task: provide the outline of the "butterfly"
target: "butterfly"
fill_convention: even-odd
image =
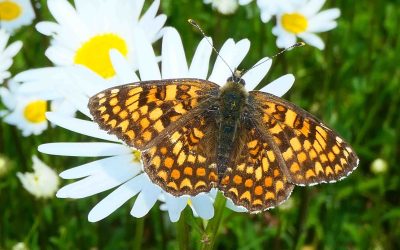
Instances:
[[[351,146],[334,132],[312,115],[291,103],[274,95],[258,91],[246,91],[244,82],[239,71],[235,71],[223,87],[209,81],[189,78],[145,81],[109,88],[91,97],[88,106],[95,122],[103,129],[116,136],[128,145],[141,151],[144,170],[152,181],[173,196],[194,195],[217,188],[236,205],[245,207],[249,212],[258,212],[277,206],[289,197],[295,185],[311,185],[327,182],[334,182],[345,177],[357,167],[359,160]]]

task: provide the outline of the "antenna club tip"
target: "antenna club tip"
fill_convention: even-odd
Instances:
[[[299,47],[304,46],[307,44],[303,42],[299,42],[295,44],[295,47]]]
[[[197,25],[197,23],[192,19],[188,19],[187,21],[191,24],[193,25]]]

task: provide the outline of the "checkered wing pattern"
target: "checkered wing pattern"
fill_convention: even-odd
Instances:
[[[263,133],[272,138],[279,152],[279,156],[283,163],[280,169],[284,169],[288,174],[289,181],[298,185],[311,185],[326,182],[334,182],[343,178],[350,174],[358,166],[358,159],[355,153],[348,143],[347,143],[334,132],[312,115],[300,108],[284,100],[269,94],[257,91],[251,91],[249,94],[249,105],[252,109],[252,113],[258,117],[257,120],[262,121]]]
[[[237,157],[233,159],[224,176],[221,181],[219,188],[223,191],[225,196],[229,197],[236,205],[245,207],[249,212],[259,212],[276,206],[285,201],[290,195],[294,187],[294,185],[288,181],[286,174],[281,168],[277,153],[273,148],[270,140],[261,133],[255,122],[247,129],[243,127],[241,130],[240,140],[241,147],[238,151]]]
[[[180,196],[185,194],[193,196],[201,192],[206,192],[216,185],[218,179],[215,161],[216,157],[216,144],[217,140],[216,133],[217,130],[213,113],[205,110],[188,120],[178,126],[176,130],[172,131],[157,142],[158,143],[142,153],[142,157],[144,164],[144,169],[152,181],[156,183],[168,192],[176,196]]]
[[[189,113],[193,116],[196,112],[191,112],[198,108],[201,103],[217,93],[219,87],[214,83],[202,80],[194,79],[170,79],[172,80],[151,81],[147,81],[114,87],[101,92],[91,98],[88,105],[91,113],[95,121],[99,124],[102,129],[109,131],[109,133],[114,134],[130,146],[143,150],[149,147],[149,143],[172,130],[177,129],[177,121]]]

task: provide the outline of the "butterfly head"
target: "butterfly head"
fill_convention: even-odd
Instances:
[[[242,85],[243,86],[245,85],[245,81],[242,78],[242,71],[238,70],[235,70],[231,77],[230,76],[227,80],[227,82],[230,82]]]

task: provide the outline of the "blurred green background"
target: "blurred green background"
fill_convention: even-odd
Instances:
[[[357,170],[340,183],[310,187],[296,187],[289,202],[279,208],[255,215],[234,213],[229,210],[224,211],[224,219],[216,245],[217,249],[400,249],[400,151],[399,147],[400,117],[400,37],[399,33],[400,13],[400,1],[337,1],[328,1],[323,8],[338,7],[342,12],[337,28],[321,35],[326,44],[326,49],[321,51],[309,46],[296,49],[276,58],[264,84],[283,74],[292,73],[296,76],[295,86],[283,97],[310,111],[342,135],[353,147],[360,158],[360,164]],[[62,199],[38,200],[25,191],[16,176],[16,172],[31,171],[31,155],[37,153],[36,146],[46,142],[87,140],[57,127],[51,128],[40,136],[23,137],[15,128],[1,122],[0,141],[0,153],[12,160],[12,169],[4,176],[0,177],[0,249],[11,249],[15,243],[23,241],[32,249],[135,249],[141,245],[143,249],[176,249],[178,245],[176,227],[156,205],[144,219],[136,219],[129,216],[132,200],[102,221],[93,224],[87,221],[87,213],[105,194],[81,200],[66,200]],[[275,54],[278,50],[275,45],[275,38],[271,32],[274,21],[265,24],[260,21],[258,8],[254,4],[239,8],[233,16],[222,16],[200,1],[184,0],[162,0],[160,11],[168,16],[167,25],[175,27],[181,34],[188,58],[192,56],[202,36],[187,23],[188,18],[197,19],[218,49],[226,39],[231,37],[237,40],[247,37],[251,42],[251,49],[241,67],[247,68],[262,57]],[[43,54],[50,40],[36,32],[33,25],[19,30],[12,40],[22,40],[25,46],[15,59],[12,74],[28,69],[52,65]],[[86,160],[73,158],[38,155],[48,164],[60,172]],[[201,225],[201,220],[189,219],[191,226],[189,249],[197,249],[204,238],[200,229],[193,225]],[[46,2],[42,0],[36,21],[53,20],[47,9]],[[387,163],[387,169],[381,172],[371,171],[371,164],[380,157]],[[154,47],[160,48],[160,41]]]

